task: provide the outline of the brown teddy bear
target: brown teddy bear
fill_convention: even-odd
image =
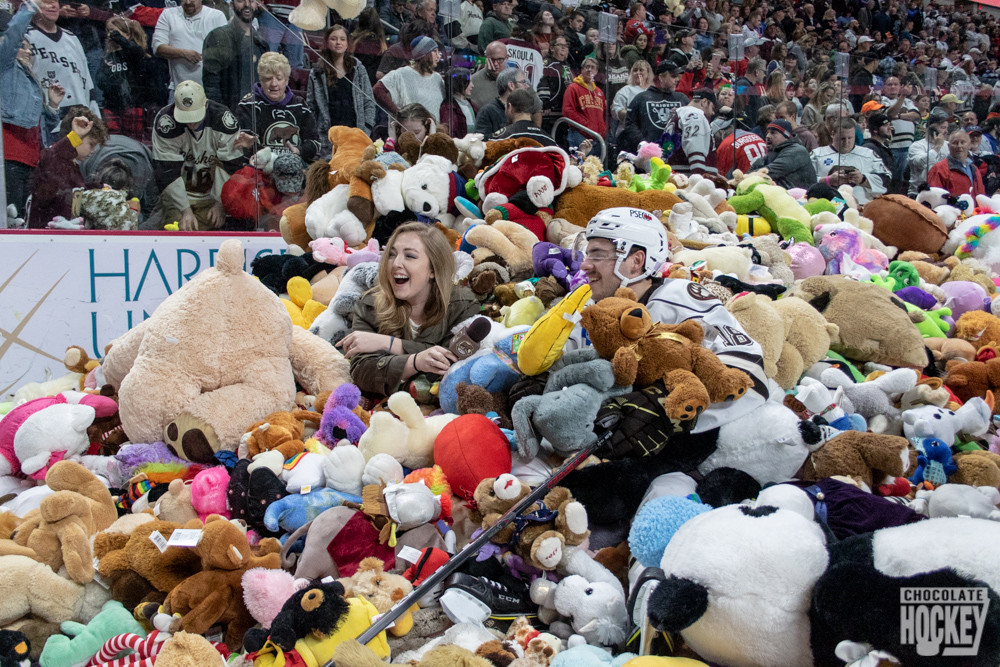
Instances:
[[[964,262],[953,256],[944,259],[943,263],[950,269],[950,273],[942,282],[962,281],[973,282],[982,286],[987,293],[991,295],[996,293],[996,286],[988,270],[981,266],[976,266],[972,263],[976,260],[971,260]]]
[[[475,225],[466,232],[465,239],[477,248],[471,254],[478,264],[492,255],[502,258],[509,272],[509,278],[500,282],[518,282],[533,276],[532,249],[538,240],[534,233],[515,222],[504,220],[499,220],[490,225]]]
[[[965,340],[971,343],[978,351],[987,346],[1000,346],[1000,319],[989,313],[982,311],[968,311],[959,318],[955,325],[955,338]]]
[[[46,475],[46,483],[55,493],[45,498],[38,508],[27,513],[22,524],[14,531],[13,540],[18,546],[33,550],[35,559],[50,566],[54,572],[65,566],[70,579],[81,584],[89,583],[94,577],[93,555],[90,539],[99,532],[111,526],[117,517],[117,511],[109,491],[96,476],[79,463],[63,460],[53,465]]]
[[[697,321],[690,320],[678,325],[654,324],[647,309],[636,301],[634,292],[628,288],[619,288],[614,295],[587,307],[582,313],[582,326],[587,331],[595,349],[603,358],[612,360],[616,385],[643,388],[663,379],[669,394],[664,401],[664,409],[670,418],[684,421],[695,419],[710,403],[740,399],[751,386],[751,381],[744,372],[726,367],[715,354],[701,346],[705,331]]]
[[[978,450],[980,451],[957,452],[952,458],[957,467],[956,472],[952,474],[948,480],[950,483],[965,484],[971,486],[988,486],[1000,489],[1000,455],[992,452]]]
[[[345,587],[344,597],[361,597],[372,603],[380,613],[385,613],[413,590],[412,584],[401,575],[384,572],[384,564],[380,559],[373,557],[366,557],[359,564],[353,576],[337,580]],[[401,636],[407,634],[413,626],[412,613],[419,607],[415,605],[395,621],[395,625],[388,631],[395,636]]]
[[[599,212],[608,208],[621,207],[629,207],[645,210],[650,212],[659,211],[664,215],[676,204],[683,201],[670,191],[652,189],[641,192],[633,192],[626,189],[582,184],[568,189],[560,195],[555,203],[553,217],[560,218],[580,227],[586,227],[587,223]]]
[[[223,640],[232,651],[240,649],[246,631],[256,623],[244,604],[242,577],[247,570],[258,567],[281,569],[280,555],[274,552],[258,557],[251,551],[245,532],[235,524],[217,515],[209,515],[204,526],[201,540],[194,550],[201,559],[201,571],[185,580],[171,590],[164,603],[164,613],[181,615],[170,626],[170,632],[183,631],[201,635],[218,623],[226,626]]]
[[[330,162],[316,161],[316,172],[325,171],[328,187],[318,194],[331,190],[338,185],[346,184],[350,186],[348,208],[363,224],[373,219],[375,212],[369,183],[355,174],[357,168],[367,159],[374,157],[371,140],[361,129],[335,125],[328,130],[328,138],[333,147]],[[311,195],[323,188],[316,181],[312,166],[308,173],[314,182],[311,188],[307,186],[307,200],[289,207],[284,212],[279,224],[282,237],[288,245],[297,245],[307,252],[311,250],[308,245],[311,238],[305,228],[305,213],[309,204],[317,198]]]
[[[491,392],[478,385],[461,382],[456,385],[457,401],[457,410],[459,415],[470,414],[480,414],[485,415],[491,412],[497,413],[498,418],[498,426],[503,429],[514,429],[508,405],[508,397],[506,391]]]
[[[845,431],[828,441],[819,449],[809,455],[795,478],[807,481],[815,481],[836,476],[849,477],[865,484],[871,489],[883,481],[885,476],[899,477],[905,474],[904,458],[909,460],[909,443],[905,437],[854,431]]]
[[[947,338],[926,338],[925,343],[926,347],[930,349],[935,361],[936,366],[941,370],[945,370],[951,361],[963,362],[975,360],[977,349],[969,342],[961,339]]]
[[[252,458],[260,453],[275,450],[280,452],[285,460],[291,458],[304,451],[303,439],[305,431],[305,422],[310,422],[318,428],[322,417],[319,412],[300,410],[276,412],[253,424],[248,428],[241,442],[247,446],[247,458]]]
[[[974,361],[954,360],[948,363],[946,367],[948,373],[944,380],[944,385],[950,389],[963,403],[974,397],[986,398],[988,390],[996,393],[1000,386],[1000,358],[992,358],[985,361]],[[998,408],[996,405],[993,410],[995,415]]]
[[[569,490],[563,487],[553,487],[540,503],[535,503],[524,512],[518,520],[507,525],[491,539],[495,544],[511,545],[516,554],[538,569],[550,571],[555,569],[562,559],[564,546],[578,546],[590,535],[586,510],[583,505],[575,500]],[[530,493],[530,489],[513,475],[505,474],[495,478],[486,478],[479,483],[474,493],[474,500],[479,513],[482,518],[481,527],[485,530],[491,527],[511,508]]]
[[[172,635],[163,645],[155,659],[155,663],[160,667],[218,667],[227,664],[219,652],[206,638],[192,633],[179,632]]]
[[[199,519],[198,514],[193,507],[191,487],[191,483],[180,479],[173,479],[168,486],[168,491],[158,498],[153,507],[153,512],[156,517],[164,521],[174,522],[182,525],[193,519]]]
[[[186,524],[155,519],[135,527],[130,534],[103,532],[95,536],[94,553],[99,560],[98,573],[110,584],[113,598],[120,601],[127,609],[134,609],[143,602],[154,602],[158,607],[165,599],[168,592],[202,569],[198,553],[188,548],[169,547],[162,553],[149,537],[156,531],[167,540],[175,530],[183,528]],[[200,527],[201,522],[195,519],[190,522],[191,527]]]

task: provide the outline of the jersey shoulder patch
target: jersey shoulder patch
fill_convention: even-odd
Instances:
[[[173,116],[174,105],[169,105],[160,111],[155,118],[154,125],[156,133],[163,138],[174,138],[180,135],[183,131],[183,126],[176,121]]]
[[[208,107],[206,113],[206,117],[207,125],[213,130],[226,134],[235,134],[238,130],[238,122],[236,117],[228,107],[216,102],[208,101]]]

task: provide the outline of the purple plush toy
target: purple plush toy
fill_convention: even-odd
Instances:
[[[325,404],[319,428],[315,435],[320,442],[330,448],[334,448],[343,438],[356,445],[367,428],[361,420],[353,411],[357,406],[361,396],[360,391],[354,384],[342,384],[333,391]]]
[[[532,260],[534,273],[536,277],[553,276],[566,291],[570,291],[570,277],[579,270],[581,262],[573,259],[573,253],[571,249],[562,248],[552,243],[546,242],[539,242],[534,245],[532,251]]]
[[[819,246],[819,250],[827,261],[827,275],[842,274],[842,267],[845,258],[850,258],[854,263],[871,271],[876,272],[888,268],[888,258],[880,251],[865,248],[860,230],[852,229],[839,229],[824,236]]]
[[[982,286],[970,281],[949,281],[940,285],[941,290],[945,293],[946,299],[943,305],[951,309],[953,318],[957,320],[965,312],[980,310],[990,311],[991,300]]]

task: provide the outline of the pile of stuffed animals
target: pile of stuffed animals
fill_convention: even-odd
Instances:
[[[902,589],[978,589],[981,601],[954,646],[975,634],[977,648],[954,664],[1000,665],[1000,439],[997,430],[1000,351],[1000,200],[981,199],[958,210],[933,188],[914,200],[888,194],[860,208],[849,192],[785,191],[761,173],[724,179],[678,175],[653,154],[613,171],[529,141],[402,137],[390,151],[353,128],[331,128],[332,158],[309,169],[306,200],[285,210],[280,226],[290,251],[258,258],[246,269],[240,241],[223,241],[214,266],[200,273],[94,359],[75,345],[65,352],[66,376],[20,387],[0,409],[0,665],[319,666],[370,667],[388,662],[429,667],[693,666],[762,667],[937,665],[947,659],[899,633]],[[439,227],[455,248],[456,282],[475,293],[482,311],[452,332],[471,346],[444,376],[386,397],[363,396],[335,344],[351,331],[355,302],[377,282],[379,257],[395,226],[414,219]],[[594,303],[574,247],[588,220],[603,209],[623,205],[648,211],[666,227],[671,253],[661,275],[720,305],[759,347],[767,385],[724,363],[703,344],[707,333],[699,322],[656,323],[629,288]],[[698,430],[698,417],[711,406],[744,401],[751,389],[767,399],[712,429]],[[474,559],[448,564],[463,545],[503,523]],[[566,459],[593,447],[594,454],[553,486],[549,478]],[[356,638],[388,611],[400,612],[392,625],[363,646]],[[547,492],[512,522],[504,515],[541,484]],[[585,328],[590,346],[562,351],[577,322]],[[431,591],[420,585],[442,566],[454,571]]]

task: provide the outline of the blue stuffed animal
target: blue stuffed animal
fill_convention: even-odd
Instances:
[[[947,477],[957,471],[957,465],[953,463],[951,448],[941,440],[936,438],[925,438],[915,444],[919,452],[917,461],[918,465],[913,476],[908,480],[916,486],[923,482],[934,488],[947,483]]]
[[[280,531],[287,533],[293,532],[318,516],[328,509],[342,505],[346,502],[361,503],[361,498],[353,495],[342,493],[333,489],[323,488],[304,494],[294,494],[288,495],[270,504],[265,512],[264,521],[265,527],[272,532]]]
[[[457,385],[461,382],[477,385],[491,392],[507,391],[521,376],[517,366],[517,348],[524,333],[529,330],[531,326],[524,325],[508,328],[503,338],[497,341],[490,350],[482,350],[463,362],[456,363],[442,379],[439,386],[438,397],[442,409],[447,413],[457,414]]]

